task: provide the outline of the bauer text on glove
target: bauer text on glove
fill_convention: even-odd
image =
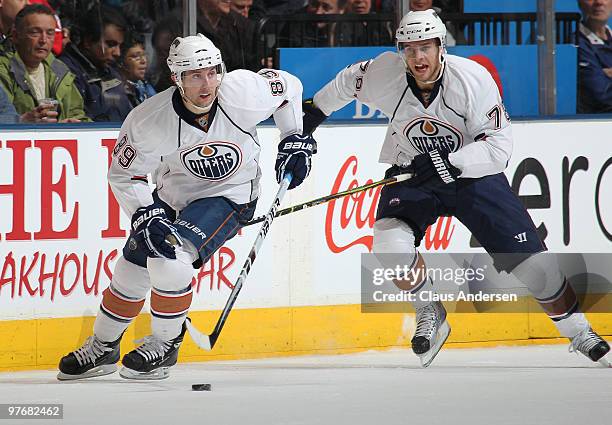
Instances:
[[[176,229],[167,217],[163,208],[154,204],[146,207],[142,207],[136,210],[132,217],[132,224],[133,236],[139,246],[145,249],[148,257],[163,257],[171,259],[176,259],[174,244],[182,245],[182,240]]]
[[[278,152],[275,165],[276,175],[277,180],[280,184],[286,173],[292,173],[292,180],[289,189],[292,189],[300,185],[309,174],[311,166],[311,157],[316,152],[317,146],[316,142],[310,135],[299,135],[295,134],[287,137],[281,141],[278,147]]]

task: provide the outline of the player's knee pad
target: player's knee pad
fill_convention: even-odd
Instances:
[[[401,220],[393,218],[384,218],[375,222],[373,230],[373,242],[372,251],[376,256],[381,265],[387,268],[394,268],[399,265],[400,266],[408,265],[411,268],[414,264],[417,257],[414,234],[410,226]]]
[[[384,268],[391,269],[396,271],[394,282],[400,289],[412,292],[417,292],[425,287],[427,280],[425,264],[416,250],[414,233],[412,229],[408,224],[401,220],[393,218],[384,218],[376,222],[374,226],[374,234],[372,251],[376,256],[378,261]]]
[[[373,230],[373,243],[372,250],[374,254],[383,253],[416,253],[415,242],[415,237],[412,228],[403,221],[395,218],[384,218],[375,222]]]
[[[193,276],[194,270],[192,264],[194,260],[194,254],[189,247],[185,248],[184,246],[180,247],[176,246],[176,259],[158,258],[148,258],[147,263],[147,267],[150,277],[152,286],[157,289],[168,291],[172,291],[179,290],[186,287],[190,282]]]
[[[113,277],[110,286],[104,290],[100,307],[104,317],[112,319],[110,322],[104,319],[96,320],[96,335],[100,332],[107,336],[116,336],[117,332],[122,332],[122,325],[118,327],[117,323],[128,323],[139,314],[144,304],[145,298],[151,287],[148,273],[146,268],[141,267],[130,262],[122,256],[118,260],[114,270]]]
[[[173,335],[180,331],[180,327],[189,308],[192,300],[192,290],[191,281],[194,271],[192,264],[195,258],[194,251],[189,249],[189,245],[176,246],[176,259],[158,258],[148,258],[147,265],[151,278],[152,286],[150,304],[151,313],[154,319],[153,323],[154,333]]]
[[[556,255],[545,252],[541,252],[526,259],[514,269],[513,274],[526,285],[546,313],[558,326],[563,335],[571,335],[577,323],[580,328],[584,323],[584,319],[573,314],[579,312],[579,303],[576,295],[570,283],[561,272]],[[564,321],[572,317],[578,317],[577,321]],[[559,327],[562,321],[568,323]]]
[[[416,258],[415,237],[412,228],[407,224],[399,219],[391,218],[384,218],[375,222],[373,230],[373,240],[372,251],[376,256],[379,262],[386,267],[394,267],[398,260],[402,264],[413,264]]]
[[[557,293],[562,286],[565,279],[560,270],[556,255],[548,252],[540,252],[529,257],[516,266],[512,272],[521,282],[525,284],[533,295],[538,299],[551,297]]]
[[[117,262],[113,273],[113,277],[111,283],[112,288],[122,294],[130,298],[139,299],[144,299],[150,289],[151,285],[149,278],[149,274],[146,268],[141,267],[129,261],[125,257],[121,256]]]

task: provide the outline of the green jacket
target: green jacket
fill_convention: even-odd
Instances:
[[[7,56],[14,53],[14,46],[10,38],[7,37],[3,35],[0,35],[0,56]]]
[[[46,83],[45,97],[54,98],[59,101],[59,119],[74,118],[84,121],[92,121],[85,114],[83,106],[83,100],[74,82],[74,76],[65,64],[55,58],[53,54],[49,54],[43,63]],[[0,57],[0,83],[5,89],[18,114],[22,114],[35,108],[39,104],[30,85],[25,66],[17,53]]]

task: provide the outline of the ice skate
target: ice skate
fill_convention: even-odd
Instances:
[[[115,342],[103,342],[94,335],[87,339],[82,347],[68,354],[61,359],[59,365],[60,371],[56,377],[60,380],[74,380],[107,375],[113,373],[118,369],[116,364],[120,358],[120,349],[119,345],[121,338],[120,336]]]
[[[140,346],[124,356],[122,360],[123,367],[120,371],[120,376],[127,379],[146,380],[161,380],[169,377],[169,368],[177,363],[178,351],[183,340],[186,329],[185,323],[183,325],[181,333],[174,339],[167,341],[163,341],[153,335],[150,335],[137,342],[143,342]]]
[[[606,355],[610,350],[609,344],[590,328],[588,328],[571,339],[569,350],[571,352],[579,352],[592,360],[601,364],[606,367],[612,367],[611,361],[607,359]]]
[[[415,334],[411,341],[413,351],[420,359],[422,367],[428,367],[434,359],[447,339],[450,333],[450,327],[446,319],[446,311],[441,302],[434,302],[426,306],[416,309],[416,319],[417,325]]]

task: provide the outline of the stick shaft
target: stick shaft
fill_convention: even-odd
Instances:
[[[283,180],[271,207],[268,212],[263,218],[264,223],[256,238],[254,243],[243,266],[239,276],[212,333],[209,336],[211,349],[215,344],[222,330],[241,289],[249,273],[259,251],[274,219],[277,215],[278,209],[283,198],[288,189],[291,179],[290,173]]]
[[[408,175],[399,175],[401,176],[392,177],[354,188],[333,194],[327,195],[310,201],[286,208],[276,212],[276,217],[285,215],[322,204],[339,198],[357,193],[377,187],[394,183],[405,180],[410,176]],[[247,226],[261,222],[265,220],[267,216],[259,216],[243,224],[243,226]]]

